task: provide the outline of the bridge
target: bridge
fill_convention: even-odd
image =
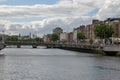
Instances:
[[[26,41],[28,42],[16,41],[6,41],[5,44],[5,46],[15,45],[18,47],[16,48],[21,48],[21,45],[29,45],[33,47],[33,48],[37,48],[37,46],[46,46],[48,48],[58,48],[62,49],[75,51],[84,52],[94,53],[94,51],[99,50],[103,51],[103,53],[104,51],[106,55],[117,55],[118,52],[120,52],[120,45],[119,48],[116,44],[116,46],[111,45],[107,46],[106,45],[101,47],[98,45],[87,45],[73,44],[69,44],[71,43],[67,44],[55,43],[51,43],[37,42],[30,42]]]
[[[33,48],[37,48],[37,46],[47,46],[46,43],[40,42],[28,41],[5,41],[5,45],[7,46],[12,45],[16,45],[18,49],[19,47],[20,49],[21,45],[29,45],[33,47]]]
[[[32,42],[26,41],[28,42],[16,41],[6,41],[5,44],[7,46],[12,45],[16,45],[18,49],[19,47],[20,49],[21,45],[30,45],[34,47],[32,48],[37,48],[37,46],[46,46],[48,48],[66,48],[64,47],[71,48],[69,47],[74,48],[87,48],[88,49],[97,48],[100,46],[90,45],[86,45],[72,44],[68,43],[70,44],[65,43],[67,44],[53,42],[49,43],[41,42]]]

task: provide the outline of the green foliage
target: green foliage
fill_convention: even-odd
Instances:
[[[35,41],[39,41],[41,39],[39,38],[35,38]]]
[[[35,41],[39,42],[43,42],[43,39],[38,37],[34,39],[36,40]]]
[[[59,36],[56,34],[52,34],[51,36],[51,40],[54,41],[55,41],[59,40]]]
[[[6,39],[8,41],[18,41],[18,37],[15,37],[13,36]]]
[[[85,35],[83,33],[79,32],[77,34],[77,38],[78,40],[82,40],[85,39]]]
[[[92,38],[91,40],[90,38],[89,43],[92,44],[93,42]]]
[[[19,39],[19,41],[27,41],[32,42],[30,41],[35,41],[35,40],[30,38],[26,39],[22,38],[24,39]]]
[[[113,28],[107,24],[99,24],[101,25],[97,25],[94,31],[94,32],[96,36],[97,37],[98,37],[102,39],[112,37],[112,35],[114,32]]]
[[[9,37],[5,40],[8,41],[18,41],[31,42],[35,41],[39,42],[43,42],[43,39],[38,37],[34,39],[30,38],[22,38],[18,39],[18,37],[12,36],[10,37]]]

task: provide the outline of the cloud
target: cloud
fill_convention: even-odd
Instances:
[[[120,17],[120,13],[119,15],[120,10],[120,6],[119,0],[60,0],[59,2],[53,5],[43,5],[41,4],[29,6],[29,5],[19,6],[15,6],[1,5],[0,8],[0,29],[3,30],[8,34],[18,34],[20,33],[25,34],[29,34],[30,32],[36,34],[41,35],[45,34],[52,33],[53,28],[58,27],[60,27],[64,29],[64,31],[72,31],[73,29],[73,28],[81,26],[79,25],[90,24],[92,19],[96,18],[97,19],[105,19],[109,17]],[[18,18],[24,19],[27,18],[32,18],[35,17],[39,17],[43,19],[39,21],[25,22],[20,23],[16,21],[17,22],[12,22],[7,20],[7,19]],[[97,13],[91,16],[87,16],[84,14],[88,14],[93,11],[93,13],[95,9],[98,9],[98,12],[95,12]]]
[[[119,0],[106,0],[104,5],[103,6],[99,11],[97,15],[97,18],[102,19],[103,21],[103,19],[115,17],[116,19],[116,17],[120,17],[120,13],[119,15],[120,11],[120,4]]]
[[[0,18],[17,18],[32,17],[55,17],[59,16],[61,17],[72,16],[76,16],[83,15],[88,12],[92,10],[93,9],[95,8],[93,7],[91,7],[87,5],[81,3],[80,4],[78,0],[63,0],[58,3],[53,5],[40,5],[24,6],[12,6],[4,5],[0,6]]]
[[[60,27],[65,31],[63,32],[68,32],[73,31],[73,28],[78,27],[81,25],[88,24],[89,21],[89,23],[91,22],[91,18],[89,17],[67,17],[65,18],[55,18],[45,19],[41,21],[28,22],[22,23],[15,23],[7,21],[1,21],[2,23],[0,26],[1,30],[4,30],[6,34],[17,35],[20,33],[27,35],[30,33],[34,34],[38,34],[38,36],[41,36],[45,34],[49,34],[53,32],[51,31],[56,27]]]

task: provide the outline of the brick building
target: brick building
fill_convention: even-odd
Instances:
[[[73,32],[69,32],[71,33],[68,33],[68,42],[73,42]]]
[[[120,38],[120,18],[108,18],[103,22],[110,24],[108,25],[112,26],[112,29],[113,27],[115,34],[114,32],[113,37],[118,38]]]
[[[74,29],[74,31],[77,30],[77,32],[80,32],[85,34],[86,32],[86,26],[85,25],[81,25],[81,26]]]
[[[120,21],[116,21],[118,22],[111,22],[110,24],[114,30],[114,33],[113,37],[120,38]]]
[[[86,26],[86,28],[85,32],[86,30],[85,34],[87,39],[91,39],[94,40],[95,38],[94,30],[96,26],[104,22],[102,21],[96,20],[92,20],[92,24]]]

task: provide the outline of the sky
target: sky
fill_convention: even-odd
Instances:
[[[120,1],[118,0],[0,0],[0,31],[1,33],[4,29],[4,34],[15,35],[20,34],[24,35],[28,35],[29,33],[36,34],[38,35],[36,36],[43,36],[41,35],[52,33],[52,30],[56,27],[61,27],[64,31],[65,32],[69,32],[73,30],[73,28],[79,27],[80,25],[84,25],[91,24],[92,19],[95,19],[104,20],[107,18],[113,18],[120,17]]]

